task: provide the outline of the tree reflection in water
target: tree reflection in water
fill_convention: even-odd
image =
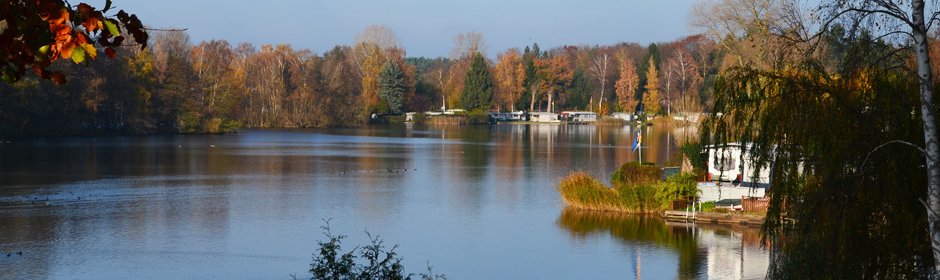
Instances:
[[[728,279],[738,279],[761,278],[765,275],[769,259],[766,250],[761,249],[759,229],[752,228],[709,225],[697,225],[669,222],[657,217],[565,208],[556,223],[574,237],[579,239],[594,235],[607,233],[633,247],[643,243],[670,249],[678,254],[678,279],[692,279],[716,277]],[[631,257],[636,278],[640,280],[641,262],[642,258],[639,254],[639,250],[635,250]]]

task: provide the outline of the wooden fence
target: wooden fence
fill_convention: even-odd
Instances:
[[[770,198],[763,197],[757,198],[759,197],[748,197],[744,196],[741,201],[742,205],[742,210],[745,212],[765,212],[769,209]]]

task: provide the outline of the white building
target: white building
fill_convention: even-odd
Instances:
[[[563,111],[559,117],[559,119],[569,122],[580,123],[596,122],[598,118],[597,114],[593,112],[583,111]]]
[[[550,123],[560,123],[561,121],[558,114],[546,112],[533,112],[529,114],[529,120],[533,122]]]

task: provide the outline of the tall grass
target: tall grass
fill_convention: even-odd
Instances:
[[[623,184],[616,188],[610,188],[595,178],[583,172],[574,172],[561,180],[558,189],[564,202],[568,205],[575,208],[602,211],[613,211],[631,213],[656,213],[662,210],[666,205],[657,198],[658,189],[656,184]]]

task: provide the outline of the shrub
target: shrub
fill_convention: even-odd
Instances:
[[[490,122],[488,113],[482,110],[473,110],[467,114],[467,123],[470,124],[487,124]]]
[[[657,195],[658,199],[667,203],[676,200],[689,199],[698,195],[697,183],[694,175],[690,173],[681,173],[669,177],[664,181],[657,184],[660,187]]]
[[[678,174],[670,177],[663,181],[659,180],[660,172],[656,166],[634,163],[624,164],[612,177],[615,188],[611,188],[584,172],[574,172],[562,179],[558,187],[562,199],[566,204],[575,208],[594,210],[613,211],[632,213],[654,213],[667,208],[672,201],[697,196],[698,192],[694,175],[687,173]]]
[[[661,170],[651,163],[628,162],[623,165],[611,175],[611,182],[615,188],[620,188],[625,186],[642,185],[646,185],[653,184],[660,180],[661,176]]]
[[[690,143],[682,145],[679,149],[680,153],[687,157],[692,165],[692,167],[698,170],[705,170],[707,161],[707,154],[703,152],[703,148],[701,144],[695,143]]]
[[[328,220],[322,228],[327,241],[318,241],[319,249],[313,260],[309,272],[313,275],[311,279],[359,279],[363,280],[380,279],[411,279],[416,276],[423,280],[440,279],[446,279],[445,275],[434,275],[429,265],[426,273],[414,274],[415,273],[405,274],[404,267],[401,263],[402,258],[395,252],[397,245],[386,251],[382,240],[378,237],[373,237],[367,231],[366,233],[370,240],[371,244],[355,248],[348,252],[341,254],[342,248],[341,242],[347,236],[341,235],[334,235],[330,230]],[[358,253],[358,261],[356,253]]]
[[[210,119],[205,122],[204,127],[205,132],[209,133],[216,134],[221,132],[222,119],[220,118],[216,117]]]
[[[412,121],[413,123],[418,124],[425,124],[428,118],[428,116],[423,113],[415,113],[413,116]]]

